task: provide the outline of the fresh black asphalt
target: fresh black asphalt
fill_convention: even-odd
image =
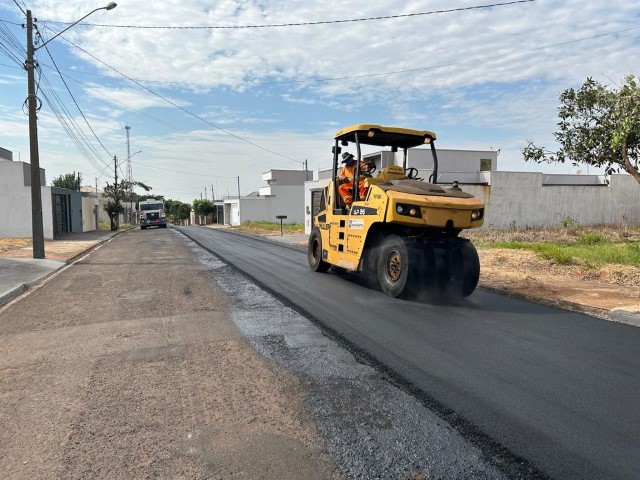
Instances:
[[[423,395],[443,417],[485,448],[503,450],[512,454],[515,464],[521,459],[532,465],[523,469],[534,477],[631,479],[640,477],[640,403],[637,396],[640,391],[640,329],[477,290],[471,297],[457,305],[441,305],[393,299],[361,285],[356,276],[312,273],[307,267],[306,250],[226,231],[196,228],[180,228],[184,233],[255,280],[299,311],[306,313],[402,379],[419,396]]]

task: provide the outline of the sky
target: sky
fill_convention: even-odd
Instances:
[[[37,20],[40,47],[36,50],[38,94],[42,104],[38,117],[40,166],[46,169],[47,183],[66,173],[81,171],[84,185],[103,186],[114,181],[113,156],[117,157],[119,179],[126,175],[128,157],[125,125],[129,127],[132,178],[153,187],[151,193],[186,202],[202,197],[237,195],[239,178],[241,196],[263,187],[262,174],[272,169],[329,169],[334,133],[345,126],[367,123],[435,131],[439,148],[497,150],[499,170],[556,173],[599,173],[593,168],[523,162],[521,151],[529,139],[553,151],[559,94],[568,87],[578,88],[588,76],[614,88],[629,74],[637,75],[640,50],[640,8],[627,0],[539,0],[514,2],[493,0],[392,0],[373,2],[369,0],[167,0],[163,1],[119,0],[116,9],[97,11],[56,38],[51,38],[93,10],[109,3],[96,0],[0,0],[0,147],[13,151],[14,159],[29,162],[28,118],[22,108],[28,92],[26,72],[22,67],[26,52],[25,10],[30,9]]]

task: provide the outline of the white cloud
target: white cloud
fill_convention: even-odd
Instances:
[[[559,92],[580,83],[589,75],[608,84],[631,72],[630,53],[638,50],[640,30],[580,41],[575,40],[636,27],[640,16],[632,1],[539,0],[531,3],[462,12],[388,20],[284,28],[192,30],[108,28],[77,25],[64,35],[108,64],[214,124],[273,151],[318,165],[328,161],[332,134],[345,124],[371,120],[436,130],[444,147],[497,148],[503,144],[500,164],[518,167],[520,149],[528,137],[551,147]],[[138,120],[134,140],[144,153],[135,158],[175,169],[175,162],[189,169],[255,179],[254,189],[261,184],[259,173],[270,168],[299,168],[294,163],[243,142],[172,108],[162,110],[161,127],[146,113],[156,107],[169,107],[163,100],[125,80],[100,63],[58,39],[49,45],[61,68],[77,70],[71,76],[98,71],[111,77],[93,77],[78,100],[107,148],[123,150],[123,124]],[[115,10],[96,12],[85,22],[152,26],[241,25],[314,21],[398,14],[452,8],[452,1],[390,0],[386,2],[355,0],[347,4],[333,0],[316,1],[234,0],[187,0],[150,4],[142,0],[122,0]],[[0,77],[5,107],[0,125],[0,144],[25,146],[26,119],[21,111],[25,78],[3,69]],[[87,0],[34,0],[30,5],[47,36],[66,27],[46,20],[73,22],[96,7]],[[63,149],[67,143],[67,162],[84,162],[54,118],[45,110],[40,117],[42,149],[60,153],[59,162],[64,162]],[[170,173],[148,169],[166,189],[178,182],[183,190],[191,184]],[[454,7],[474,6],[483,2],[460,0]],[[166,122],[192,134],[177,133]],[[313,80],[350,77],[331,81]],[[39,61],[49,63],[44,54]]]
[[[161,98],[146,92],[142,92],[128,88],[113,88],[96,85],[92,85],[85,88],[86,93],[93,97],[98,99],[112,101],[112,99],[117,99],[116,104],[124,104],[135,110],[140,110],[152,107],[170,107],[170,104]],[[175,104],[185,107],[189,105],[188,103],[174,98],[168,98]]]

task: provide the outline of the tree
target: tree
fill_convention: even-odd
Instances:
[[[628,74],[623,85],[616,90],[607,87],[588,77],[579,90],[567,89],[559,97],[560,103],[558,129],[554,136],[561,148],[555,153],[546,151],[544,147],[535,146],[531,139],[522,151],[525,161],[556,163],[570,162],[575,166],[584,163],[603,168],[607,175],[618,172],[622,169],[630,174],[640,183],[640,172],[638,162],[640,154],[640,89],[637,78]]]
[[[104,209],[109,216],[111,225],[111,231],[117,231],[119,227],[119,215],[124,212],[124,208],[120,202],[125,199],[130,189],[134,186],[138,186],[148,191],[152,188],[141,182],[129,182],[125,180],[119,183],[107,184],[103,191],[103,196],[110,198],[110,199],[104,207]]]
[[[180,221],[188,219],[191,211],[191,205],[176,200],[168,199],[165,202],[165,208],[168,217],[171,222],[176,223]]]
[[[206,199],[197,199],[193,201],[193,211],[201,217],[205,217],[205,225],[206,223],[206,216],[213,212],[214,208],[213,204],[210,200]]]
[[[74,171],[73,173],[68,173],[64,175],[61,175],[52,181],[53,186],[66,189],[80,191],[81,179],[82,179],[81,174]]]

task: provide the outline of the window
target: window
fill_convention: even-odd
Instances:
[[[492,167],[492,160],[490,159],[481,159],[480,162],[480,171],[491,171]]]
[[[316,216],[321,210],[326,209],[326,206],[324,205],[323,191],[321,190],[315,190],[311,192],[311,200],[312,218]]]

